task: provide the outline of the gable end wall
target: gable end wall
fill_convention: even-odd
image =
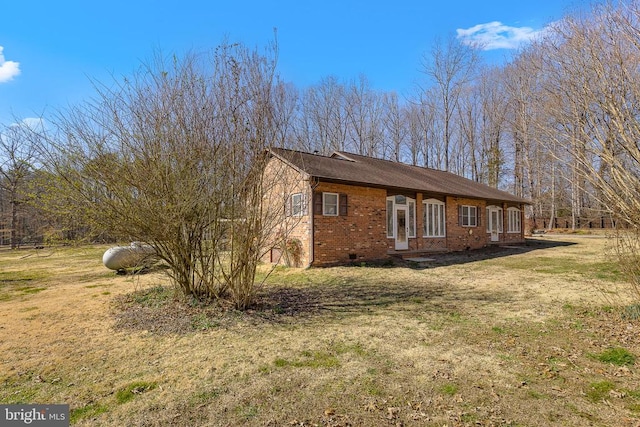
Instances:
[[[269,263],[286,262],[282,258],[284,251],[283,235],[286,239],[290,243],[295,242],[301,248],[299,260],[290,259],[292,266],[305,267],[310,265],[311,243],[311,192],[309,183],[301,173],[274,156],[270,160],[265,170],[265,182],[269,185],[265,190],[265,210],[271,217],[266,221],[269,235],[265,242],[264,253],[261,261]],[[305,199],[305,205],[304,214],[300,216],[290,216],[288,213],[291,194],[302,193]]]

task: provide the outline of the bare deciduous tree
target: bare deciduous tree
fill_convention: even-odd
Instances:
[[[70,195],[93,227],[107,231],[118,238],[140,241],[153,246],[159,257],[169,266],[168,273],[185,295],[201,298],[229,298],[238,309],[250,306],[256,294],[255,272],[272,230],[282,218],[285,202],[265,204],[262,191],[280,179],[276,174],[266,178],[263,172],[267,157],[264,150],[273,145],[282,145],[286,108],[275,115],[274,97],[281,97],[283,93],[276,91],[275,47],[262,54],[239,45],[224,44],[210,54],[188,55],[183,59],[157,60],[134,75],[112,86],[98,85],[95,101],[71,109],[58,117],[59,132],[47,139],[55,149],[49,160],[52,169],[63,178],[64,193]]]
[[[441,122],[442,126],[440,138],[443,144],[443,161],[442,168],[447,171],[451,170],[455,113],[458,107],[458,102],[465,86],[473,79],[478,59],[476,51],[472,48],[464,45],[454,38],[450,37],[444,42],[438,39],[434,44],[429,55],[425,55],[423,59],[423,71],[433,82],[439,105],[436,111]]]
[[[11,248],[15,248],[19,245],[20,235],[18,225],[19,212],[28,200],[28,182],[36,168],[37,154],[34,146],[31,142],[29,123],[22,122],[7,126],[0,130],[0,209],[3,209],[4,201],[9,205],[8,219],[7,224],[10,230],[10,242]]]
[[[347,138],[346,95],[346,89],[334,76],[323,79],[318,85],[307,88],[302,98],[301,116],[298,120],[298,141],[300,141],[300,148],[309,152],[317,151],[323,154],[327,154],[335,150],[344,150]]]
[[[383,96],[384,113],[383,120],[386,138],[387,142],[386,146],[389,146],[390,156],[392,159],[398,162],[402,161],[406,137],[408,133],[407,128],[408,117],[407,112],[401,105],[395,92],[392,92]]]
[[[351,150],[358,154],[374,157],[383,157],[383,150],[384,146],[383,142],[382,119],[382,104],[380,96],[370,88],[370,84],[365,76],[361,75],[358,79],[353,81],[349,86],[346,96],[346,114],[349,126],[349,141]]]
[[[631,1],[626,3],[609,3],[595,6],[589,14],[569,16],[557,24],[544,44],[543,67],[545,89],[553,101],[545,105],[550,125],[542,128],[547,138],[559,148],[555,155],[561,159],[566,159],[572,184],[572,206],[585,206],[584,196],[590,195],[598,200],[603,208],[628,228],[619,235],[619,256],[636,288],[640,292],[640,148],[638,144],[640,136],[640,71],[637,66],[640,55],[639,31],[640,25],[640,1]],[[574,210],[576,216],[582,213]]]

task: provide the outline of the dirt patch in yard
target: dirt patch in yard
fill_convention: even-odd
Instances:
[[[547,235],[529,241],[526,247],[492,248],[486,251],[438,255],[430,265],[360,266],[304,270],[279,268],[270,276],[255,309],[240,313],[223,307],[182,300],[160,272],[136,276],[117,276],[99,265],[103,248],[70,248],[54,250],[0,252],[0,402],[70,403],[73,425],[191,426],[264,425],[332,426],[389,425],[569,425],[637,426],[640,422],[640,378],[634,356],[640,356],[640,322],[632,316],[621,316],[634,300],[623,277],[607,255],[607,239]]]

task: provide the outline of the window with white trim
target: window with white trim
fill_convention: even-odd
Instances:
[[[304,193],[296,193],[291,195],[290,200],[290,216],[304,216],[306,208],[305,206]]]
[[[395,225],[394,212],[394,203],[392,197],[388,197],[386,202],[387,226],[387,238],[395,238],[394,232],[395,228],[394,223]]]
[[[338,216],[338,205],[339,195],[336,193],[326,193],[326,192],[322,194],[323,204],[323,216]]]
[[[408,238],[416,238],[416,204],[414,199],[407,198],[407,203],[409,210],[409,229]]]
[[[459,215],[460,225],[464,227],[477,227],[477,206],[461,205]]]
[[[508,227],[507,229],[509,233],[521,233],[521,213],[520,209],[513,207],[507,208],[508,218]]]
[[[445,203],[436,199],[428,199],[423,201],[423,237],[445,237],[446,235],[445,225],[446,221],[445,212]]]

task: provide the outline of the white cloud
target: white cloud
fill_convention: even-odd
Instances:
[[[23,118],[20,123],[15,123],[14,125],[18,126],[22,126],[34,131],[40,131],[46,128],[46,123],[44,119],[40,118]]]
[[[6,82],[12,80],[16,76],[20,74],[19,62],[9,61],[5,61],[3,53],[3,46],[0,46],[0,83]]]
[[[457,38],[464,44],[484,50],[505,49],[516,49],[532,40],[540,37],[545,33],[546,29],[538,30],[528,27],[513,27],[505,25],[498,21],[488,22],[490,23],[479,24],[467,29],[457,29]]]
[[[11,137],[15,137],[19,135],[25,135],[21,132],[30,132],[41,133],[47,131],[49,128],[48,123],[45,119],[29,117],[10,124],[4,128],[5,133],[0,132],[0,142],[2,141],[9,142]],[[0,164],[2,159],[1,160],[2,153],[0,153]],[[0,125],[0,131],[2,128]]]
[[[10,123],[5,129],[12,129],[18,131],[21,129],[27,131],[42,132],[48,128],[48,123],[45,119],[41,118],[34,118],[31,117],[22,119],[18,122]],[[2,138],[4,134],[0,133],[0,138]]]

